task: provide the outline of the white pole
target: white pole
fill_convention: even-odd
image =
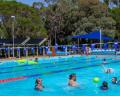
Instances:
[[[120,1],[118,0],[118,9],[120,5]]]
[[[10,48],[8,46],[8,59],[10,56]]]
[[[26,57],[28,57],[28,47],[26,50]]]
[[[12,32],[13,44],[13,59],[14,57],[14,24],[15,16],[11,16],[12,20],[13,18],[12,27]]]
[[[102,45],[102,32],[100,28],[100,50],[102,47],[101,43]]]
[[[79,37],[78,39],[78,48],[79,46]]]
[[[56,40],[56,30],[55,33],[55,46],[57,41]]]
[[[37,46],[37,57],[39,55],[39,51]]]

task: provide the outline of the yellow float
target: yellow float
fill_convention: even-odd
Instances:
[[[21,59],[16,61],[19,63],[25,63],[27,61],[25,59]]]
[[[37,62],[33,61],[28,61],[28,64],[39,64]]]
[[[29,60],[21,59],[16,61],[19,63],[23,63],[34,64],[39,64],[37,62]]]

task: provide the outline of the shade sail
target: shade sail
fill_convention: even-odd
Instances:
[[[87,34],[81,35],[72,36],[71,38],[77,38],[90,39],[96,39],[100,40],[100,32],[98,31],[94,32],[91,32]],[[101,37],[102,40],[114,40],[112,38],[104,36],[103,34]]]

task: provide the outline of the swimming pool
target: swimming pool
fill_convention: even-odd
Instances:
[[[107,61],[109,63],[104,66],[107,67],[111,67],[115,70],[114,73],[110,74],[106,74],[103,72],[103,68],[101,66],[102,61],[104,57],[102,56],[97,57],[95,56],[79,56],[75,55],[77,56],[56,57],[46,58],[39,58],[39,64],[35,64],[19,63],[14,60],[10,61],[4,61],[4,62],[0,64],[0,80],[2,80],[6,82],[3,82],[5,83],[0,82],[0,96],[120,96],[119,94],[120,86],[111,84],[111,79],[113,76],[117,76],[119,80],[120,78],[120,61],[119,57],[113,56],[105,56],[105,57]],[[68,86],[68,75],[72,73],[76,73],[77,77],[77,81],[80,85],[80,87],[78,88],[72,88]],[[43,79],[43,84],[45,87],[43,91],[42,92],[34,90],[35,80],[38,77]],[[109,84],[109,90],[105,91],[102,91],[98,88],[105,79]],[[100,78],[100,82],[96,85],[92,80],[95,76]],[[9,78],[18,78],[15,80],[13,80]],[[11,81],[12,82],[8,82],[10,79]],[[5,81],[7,79],[9,80]]]

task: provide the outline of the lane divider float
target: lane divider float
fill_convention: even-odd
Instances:
[[[12,78],[11,78],[0,80],[0,83],[12,82],[13,81],[22,80],[28,78],[25,76],[20,76],[22,77]]]

